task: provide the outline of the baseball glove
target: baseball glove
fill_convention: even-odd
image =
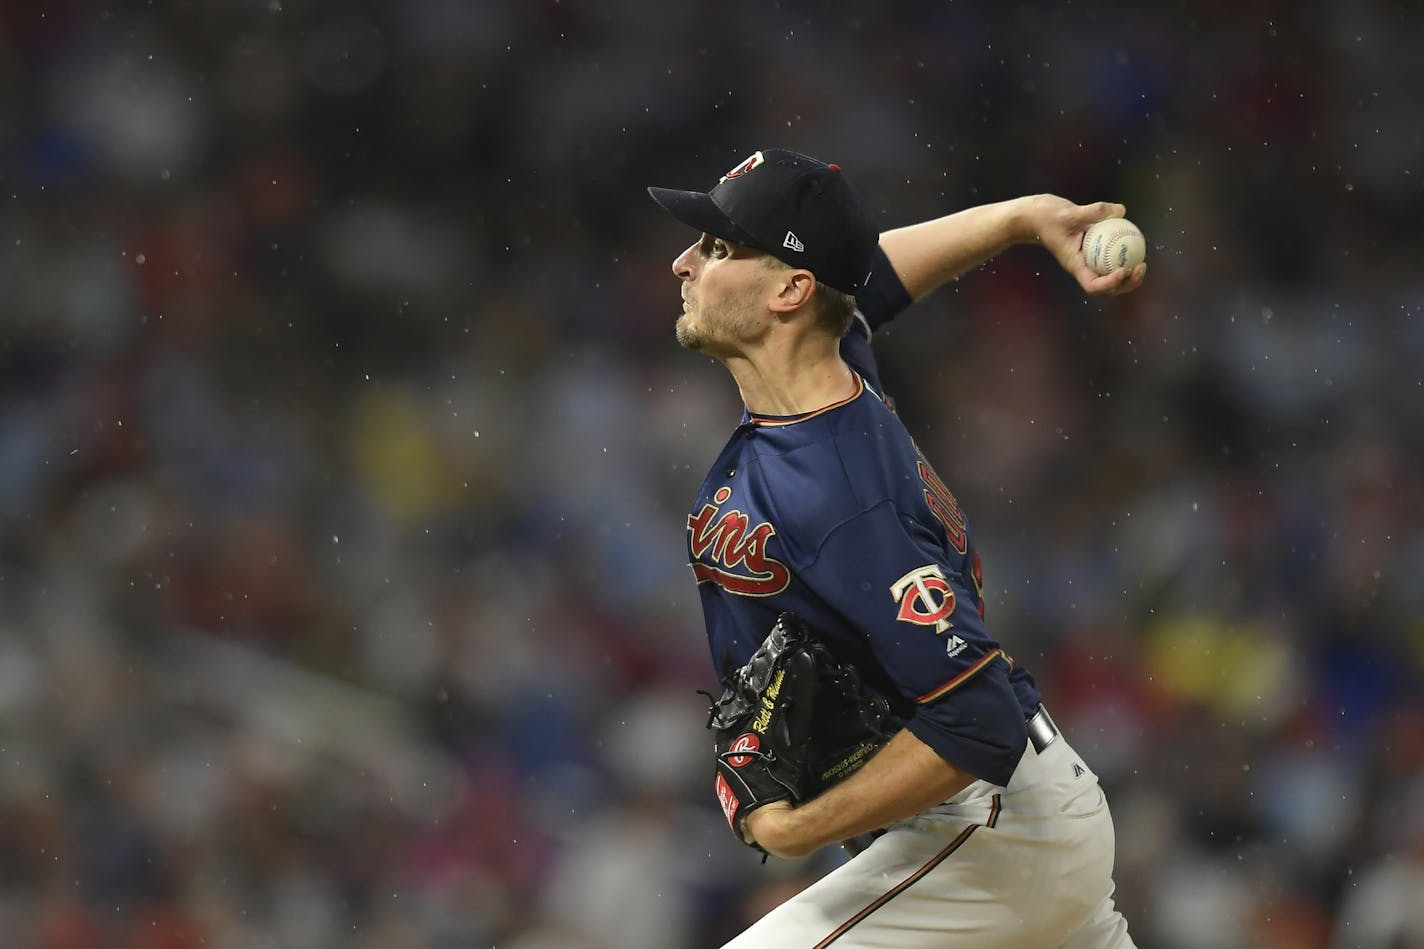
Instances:
[[[859,674],[848,664],[837,662],[825,645],[813,639],[805,624],[792,614],[784,612],[751,660],[723,677],[724,693],[709,706],[708,728],[713,731],[716,760],[715,792],[734,834],[745,843],[741,821],[756,808],[778,800],[806,801],[858,770],[890,736],[888,705],[884,699],[864,689]]]

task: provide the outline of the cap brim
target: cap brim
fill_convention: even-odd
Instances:
[[[697,230],[737,243],[755,247],[752,236],[737,226],[717,205],[708,193],[653,187],[648,187],[648,192],[655,202],[679,221]]]

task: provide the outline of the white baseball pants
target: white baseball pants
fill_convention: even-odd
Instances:
[[[1007,788],[976,782],[947,802],[893,826],[863,852],[775,909],[727,945],[725,949],[926,949],[1010,947],[1014,949],[1121,949],[1133,946],[1124,918],[1114,909],[1112,873],[1115,840],[1111,814],[1096,777],[1060,733],[1039,752],[1029,744]]]

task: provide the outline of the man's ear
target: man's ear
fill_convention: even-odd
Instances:
[[[780,272],[781,279],[776,288],[776,294],[771,304],[773,312],[790,313],[798,309],[810,301],[814,293],[816,285],[815,277],[810,271],[802,269],[790,269]]]

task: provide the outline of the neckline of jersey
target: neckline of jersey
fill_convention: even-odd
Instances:
[[[854,401],[862,395],[867,387],[860,373],[852,369],[856,385],[855,391],[848,397],[815,410],[790,416],[773,416],[748,413],[747,421],[759,427],[776,427],[797,424],[831,411]]]

